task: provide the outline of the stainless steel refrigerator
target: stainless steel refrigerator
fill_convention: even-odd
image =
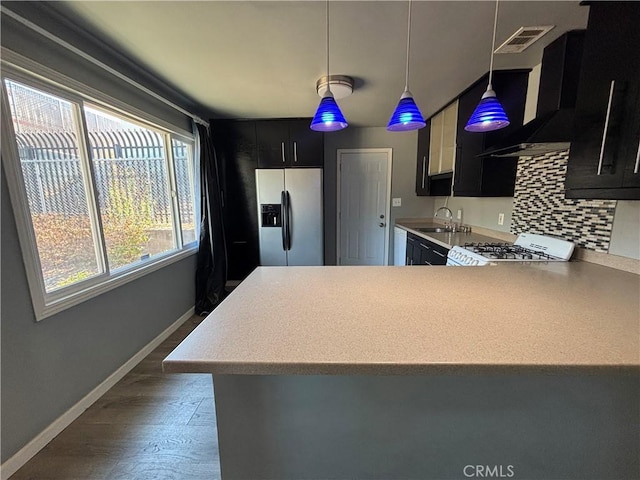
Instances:
[[[256,169],[256,178],[259,228],[260,264],[264,266],[274,266],[295,265],[306,266],[323,265],[323,224],[322,169],[310,168],[292,168],[290,169]]]

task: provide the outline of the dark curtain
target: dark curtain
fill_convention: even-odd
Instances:
[[[226,248],[224,234],[222,202],[218,164],[211,137],[206,127],[198,124],[200,147],[201,219],[200,242],[197,260],[196,281],[196,295],[195,312],[200,315],[208,314],[221,302],[225,294],[225,286],[227,275]]]

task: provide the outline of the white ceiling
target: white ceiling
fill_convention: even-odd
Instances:
[[[326,73],[325,1],[294,1],[282,2],[260,1],[73,1],[66,4],[95,30],[145,67],[180,89],[219,117],[246,118],[311,117],[319,101],[315,88],[316,80]],[[403,90],[405,73],[407,18],[407,1],[335,1],[330,2],[330,73],[348,75],[357,79],[354,94],[338,102],[351,126],[385,126]],[[429,117],[488,70],[495,3],[491,1],[418,1],[413,2],[409,86],[424,116]],[[521,26],[556,25],[552,31],[523,53],[514,55],[496,55],[495,68],[531,67],[540,62],[543,47],[565,31],[586,26],[588,9],[575,1],[501,1],[500,6],[496,47]]]

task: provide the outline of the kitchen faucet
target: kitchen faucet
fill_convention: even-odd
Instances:
[[[452,225],[453,223],[453,216],[452,212],[448,207],[444,206],[437,209],[434,215],[434,218],[437,218],[438,214],[441,210],[444,210],[448,212],[449,216],[449,225]],[[445,221],[445,225],[447,224]]]

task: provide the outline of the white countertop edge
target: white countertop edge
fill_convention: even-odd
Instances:
[[[640,365],[623,365],[539,364],[499,364],[445,363],[408,364],[376,363],[257,363],[227,362],[205,363],[164,360],[163,365],[163,374],[180,373],[206,373],[214,375],[334,375],[405,376],[443,375],[490,374],[524,373],[541,374],[573,374],[596,375],[603,374],[640,375]]]

